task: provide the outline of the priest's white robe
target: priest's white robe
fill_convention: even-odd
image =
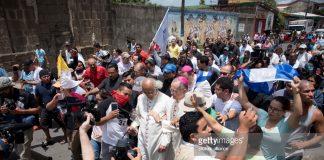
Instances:
[[[138,96],[138,101],[136,109],[136,118],[131,125],[133,127],[139,126],[138,135],[138,145],[143,155],[142,160],[166,160],[166,152],[159,153],[159,145],[168,146],[170,142],[169,134],[162,134],[162,123],[157,123],[152,116],[147,115],[152,110],[159,114],[160,117],[165,117],[167,113],[167,108],[172,106],[172,99],[163,93],[158,91],[158,95],[152,101],[148,99],[146,95],[142,94]]]

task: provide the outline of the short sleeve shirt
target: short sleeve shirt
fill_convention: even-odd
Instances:
[[[45,56],[46,54],[44,50],[42,49],[36,49],[35,52],[37,59],[39,62],[39,63],[43,63],[45,60]]]
[[[109,79],[111,78],[107,78],[103,81],[101,82],[103,83],[99,83],[101,84],[97,86],[97,88],[102,89],[104,89],[109,92],[118,88],[120,83],[122,82],[122,78],[120,75],[117,79],[113,80]]]
[[[45,108],[47,103],[51,101],[55,95],[56,94],[56,90],[52,85],[52,83],[45,84],[41,83],[36,86],[35,93],[36,97],[39,97],[39,105],[43,108]]]
[[[94,85],[96,87],[106,78],[108,77],[108,73],[106,69],[105,68],[101,66],[97,66],[96,68],[96,72],[91,72],[90,68],[87,68],[84,74],[83,75],[84,78],[89,78],[90,80]]]

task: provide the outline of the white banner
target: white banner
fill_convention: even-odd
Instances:
[[[169,35],[168,30],[168,16],[169,8],[168,8],[162,21],[153,39],[154,43],[155,41],[157,45],[158,44],[161,50],[161,53],[164,54],[167,52],[167,47],[166,49],[168,42],[167,43]]]

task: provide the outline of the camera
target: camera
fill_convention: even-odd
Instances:
[[[24,143],[24,130],[25,130],[32,127],[32,124],[20,123],[10,122],[1,120],[0,129],[0,139],[2,139],[6,141],[7,143],[6,151],[4,152],[11,153],[14,147],[14,144],[20,144]]]
[[[95,117],[91,119],[90,124],[91,125],[95,125],[95,122],[100,121],[100,111],[94,108],[96,104],[96,100],[94,95],[89,95],[91,96],[88,96],[85,102],[83,102],[79,100],[75,97],[66,97],[62,100],[59,100],[59,104],[61,107],[63,111],[65,118],[65,123],[67,128],[70,129],[75,129],[80,126],[76,125],[79,124],[83,123],[86,119],[86,112],[90,113]],[[78,111],[76,112],[72,112],[72,107],[76,107],[74,106],[78,107]]]
[[[117,160],[127,160],[129,159],[127,155],[127,153],[129,153],[134,157],[138,156],[137,155],[137,152],[134,150],[133,149],[135,146],[135,142],[132,140],[128,138],[121,138],[117,143],[115,148],[114,149],[114,158]]]
[[[10,110],[15,110],[16,109],[16,105],[15,100],[6,98],[4,100],[5,107]]]

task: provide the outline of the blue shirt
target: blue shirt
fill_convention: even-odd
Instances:
[[[8,77],[8,75],[5,69],[4,69],[0,67],[0,77]]]
[[[20,78],[18,79],[28,81],[33,81],[34,79],[33,74],[34,76],[34,72],[32,71],[31,70],[28,74],[24,71],[22,71],[21,74]],[[24,86],[24,90],[29,93],[33,93],[32,94],[34,93],[33,86],[30,84],[25,84]]]
[[[46,107],[46,104],[52,100],[56,93],[56,89],[52,86],[52,83],[44,84],[45,83],[41,83],[36,85],[35,93],[36,97],[39,97],[39,105],[42,107]]]
[[[42,49],[36,49],[35,52],[37,59],[39,63],[43,63],[45,60],[45,56],[46,54],[44,50]]]

